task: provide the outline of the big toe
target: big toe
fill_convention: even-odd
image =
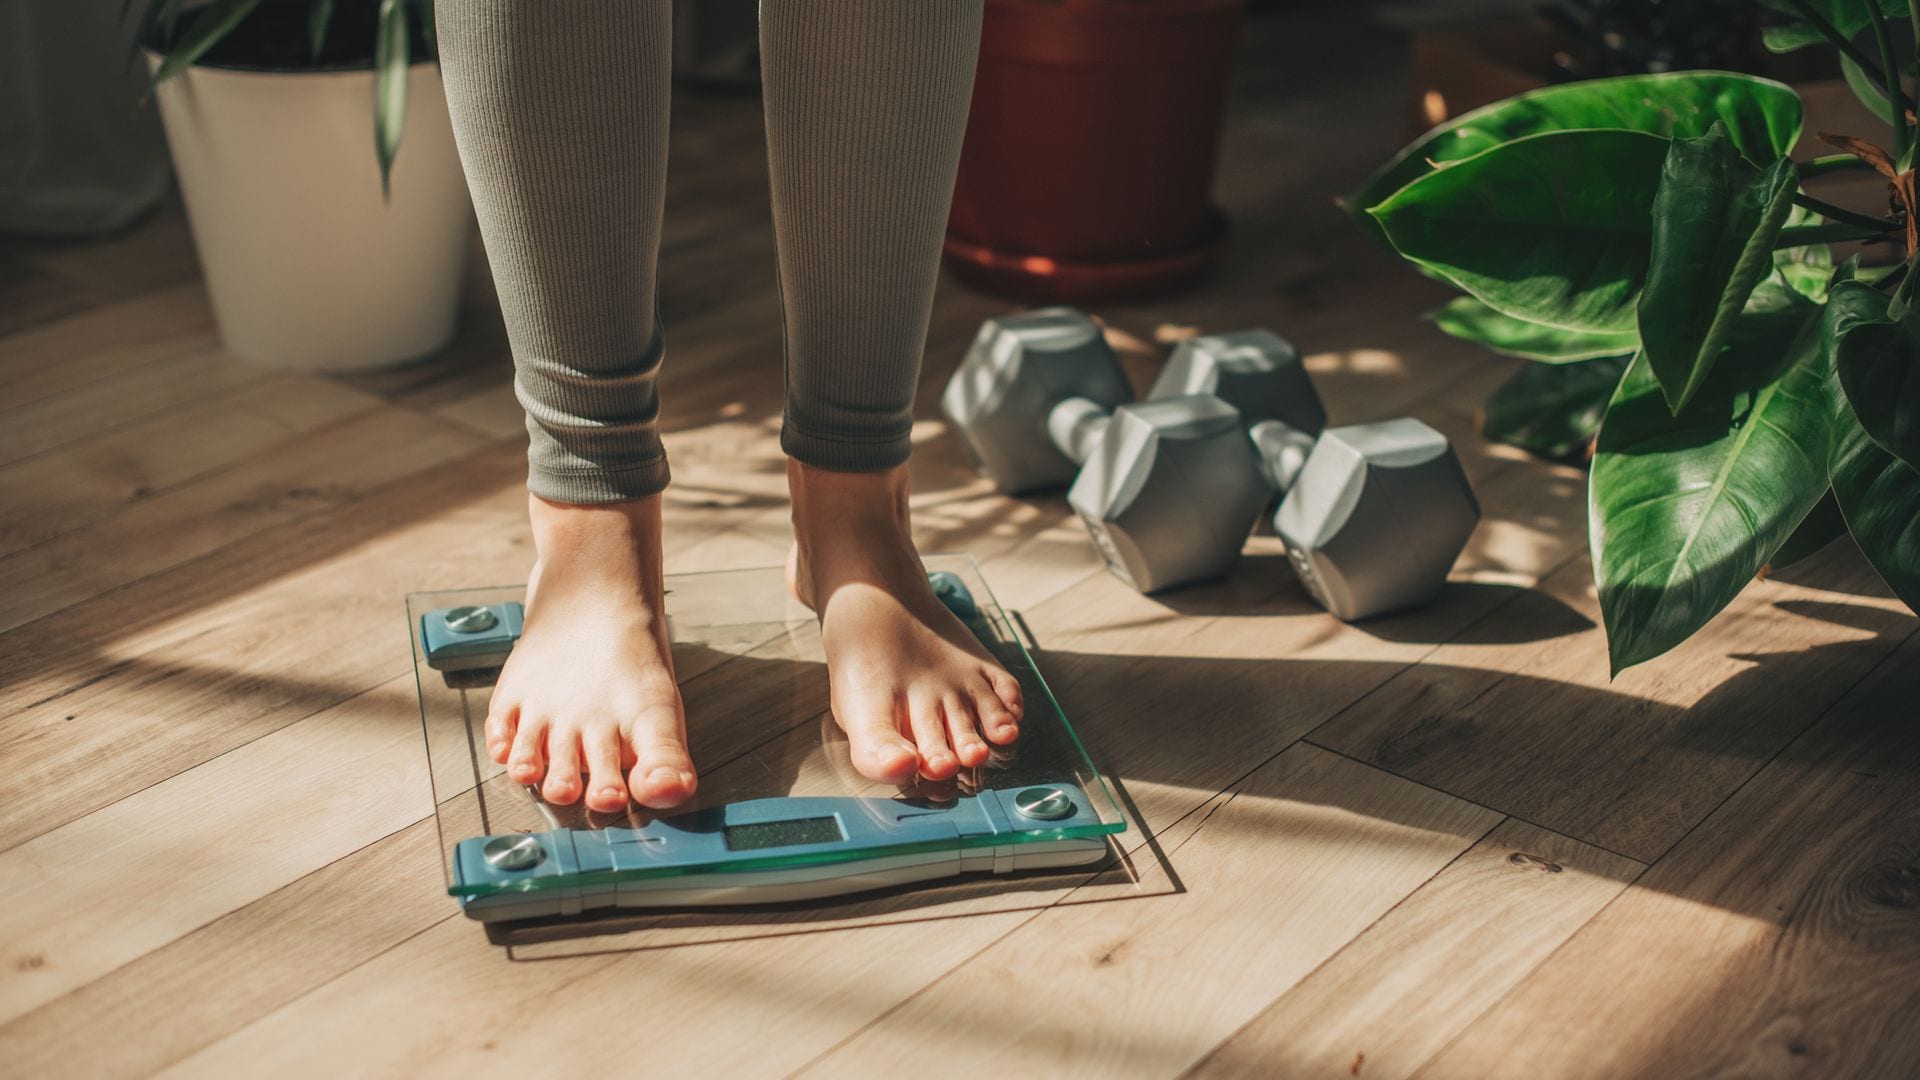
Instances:
[[[651,808],[664,809],[680,805],[692,797],[697,787],[696,773],[684,745],[671,739],[635,744],[635,764],[629,775],[627,785],[635,802]]]

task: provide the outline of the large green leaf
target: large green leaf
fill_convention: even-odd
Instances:
[[[1684,410],[1671,414],[1644,354],[1635,358],[1612,401],[1598,438],[1589,491],[1592,556],[1614,673],[1653,658],[1682,642],[1727,605],[1782,544],[1827,490],[1831,417],[1829,375],[1820,308],[1774,280],[1735,326],[1728,358],[1715,368]]]
[[[1852,417],[1844,406],[1837,408],[1831,470],[1834,495],[1856,544],[1895,594],[1911,608],[1920,613],[1920,472],[1883,450]]]
[[[1867,28],[1871,8],[1860,0],[1807,0],[1810,6],[1843,33],[1851,38]],[[1827,39],[1819,30],[1804,22],[1766,28],[1762,38],[1769,49],[1778,53],[1786,53],[1805,47],[1827,43]],[[1890,19],[1907,19],[1907,0],[1876,0],[1883,17]],[[1800,10],[1787,0],[1760,0],[1761,5],[1796,18],[1802,17]]]
[[[1357,212],[1370,209],[1410,182],[1444,164],[1468,158],[1502,143],[1547,131],[1608,128],[1637,130],[1670,137],[1699,136],[1718,121],[1726,124],[1738,149],[1751,160],[1763,164],[1786,154],[1797,143],[1802,123],[1802,107],[1797,94],[1786,85],[1745,75],[1721,72],[1680,72],[1582,81],[1531,91],[1464,114],[1438,126],[1408,146],[1372,176],[1345,203]]]
[[[1896,321],[1888,313],[1888,296],[1857,280],[1835,284],[1830,300],[1836,374],[1858,423],[1881,448],[1913,467],[1920,467],[1920,315]]]
[[[1481,429],[1485,437],[1549,457],[1562,458],[1577,456],[1589,445],[1629,360],[1626,356],[1602,358],[1579,364],[1529,364],[1493,391],[1485,404]]]
[[[1651,251],[1651,212],[1669,139],[1624,129],[1547,132],[1508,142],[1413,181],[1371,210],[1392,245],[1404,256],[1502,312],[1533,323],[1574,330],[1622,333],[1636,330],[1634,308]]]
[[[1637,306],[1639,332],[1646,361],[1674,412],[1681,409],[1708,376],[1749,296],[1774,265],[1773,247],[1792,209],[1797,180],[1792,160],[1780,157],[1764,173],[1741,158],[1722,126],[1716,125],[1705,137],[1671,140],[1652,210],[1652,250],[1646,281]]]
[[[404,0],[381,0],[374,58],[376,78],[374,108],[374,121],[376,149],[381,175],[383,193],[390,193],[391,170],[403,137],[410,64],[410,42]]]
[[[1486,347],[1499,353],[1551,365],[1630,355],[1639,348],[1638,335],[1633,333],[1600,333],[1577,331],[1531,323],[1497,311],[1471,296],[1458,298],[1428,313],[1426,317],[1448,335]]]

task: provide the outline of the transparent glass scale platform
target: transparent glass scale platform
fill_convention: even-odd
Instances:
[[[447,613],[480,608],[494,638],[512,632],[523,590],[515,587],[417,593],[408,597],[408,617],[448,891],[471,917],[494,923],[619,910],[666,910],[813,900],[959,876],[1094,866],[1108,858],[1107,836],[1126,830],[1124,817],[971,558],[941,555],[925,561],[945,600],[1024,687],[1025,715],[1018,740],[945,782],[918,778],[906,788],[873,783],[851,768],[846,739],[828,712],[828,686],[817,621],[788,595],[780,567],[669,576],[667,601],[676,670],[688,713],[692,752],[700,777],[696,799],[670,811],[599,812],[545,802],[534,789],[516,783],[486,754],[483,727],[499,654],[457,657],[464,644]]]

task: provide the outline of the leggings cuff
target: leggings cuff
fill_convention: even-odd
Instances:
[[[530,463],[528,487],[533,494],[555,502],[578,504],[601,504],[628,501],[657,495],[668,486],[670,475],[667,459],[662,455],[647,461],[613,468],[585,470],[549,470]]]
[[[909,459],[911,451],[911,430],[897,437],[881,441],[854,441],[824,438],[799,431],[791,422],[783,422],[780,440],[782,452],[805,465],[825,470],[847,472],[881,472],[900,466]]]

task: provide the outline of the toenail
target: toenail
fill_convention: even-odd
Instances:
[[[610,797],[616,796],[620,793],[618,788],[610,785],[599,788],[599,795]]]

